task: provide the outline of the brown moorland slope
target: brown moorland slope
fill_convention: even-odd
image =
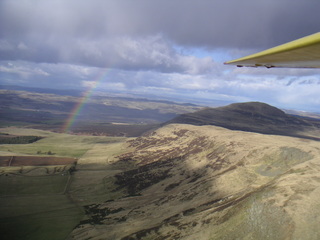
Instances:
[[[320,213],[319,201],[320,193],[320,145],[319,141],[283,136],[268,135],[239,131],[234,131],[214,126],[196,126],[185,124],[170,124],[144,136],[128,141],[126,153],[118,154],[118,161],[106,163],[103,159],[99,167],[119,169],[112,174],[106,170],[106,175],[102,180],[105,197],[103,201],[84,205],[86,216],[73,231],[70,238],[77,239],[218,239],[320,239],[320,233],[318,225]],[[73,199],[79,199],[76,184],[71,189]],[[120,166],[130,165],[131,169],[121,171]],[[75,174],[76,179],[81,175],[81,166]],[[85,170],[86,161],[80,159],[80,163]]]

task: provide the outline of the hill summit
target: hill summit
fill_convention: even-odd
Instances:
[[[214,108],[205,108],[196,112],[183,114],[178,116],[167,123],[175,123],[190,124],[199,126],[204,125],[213,125],[227,128],[233,130],[238,130],[268,134],[285,135],[289,136],[306,137],[300,134],[308,128],[313,127],[313,124],[306,119],[287,114],[283,111],[277,108],[261,102],[247,102],[245,103],[237,103],[222,107]]]

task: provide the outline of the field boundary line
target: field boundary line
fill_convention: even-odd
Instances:
[[[9,159],[8,167],[10,167],[13,159],[14,157],[15,156],[10,156],[10,161]]]

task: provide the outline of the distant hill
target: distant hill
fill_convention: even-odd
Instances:
[[[283,111],[277,108],[261,102],[248,102],[246,103],[236,103],[224,107],[212,108],[207,108],[191,113],[182,114],[167,122],[166,124],[175,123],[190,124],[199,126],[204,125],[213,125],[227,128],[233,130],[239,130],[267,134],[271,134],[301,137],[315,139],[320,139],[316,136],[310,136],[310,132],[314,129],[318,131],[320,130],[320,120],[295,116],[287,114]],[[308,134],[304,133],[308,130]]]
[[[66,122],[70,117],[72,113],[76,113],[75,120],[69,132],[80,134],[123,136],[138,136],[147,131],[156,127],[160,124],[173,118],[179,114],[196,111],[202,107],[193,104],[177,103],[168,101],[156,100],[152,100],[143,98],[115,97],[107,94],[85,98],[81,95],[81,92],[46,89],[28,88],[19,88],[22,90],[11,90],[11,88],[16,89],[20,87],[12,86],[0,86],[0,126],[26,126],[30,127],[57,131],[61,131]]]

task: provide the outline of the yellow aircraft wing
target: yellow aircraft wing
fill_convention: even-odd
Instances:
[[[320,68],[320,32],[313,34],[282,45],[254,54],[234,60],[226,62],[225,64],[237,65],[239,67],[258,67],[263,66],[268,68],[275,67],[307,68]]]

